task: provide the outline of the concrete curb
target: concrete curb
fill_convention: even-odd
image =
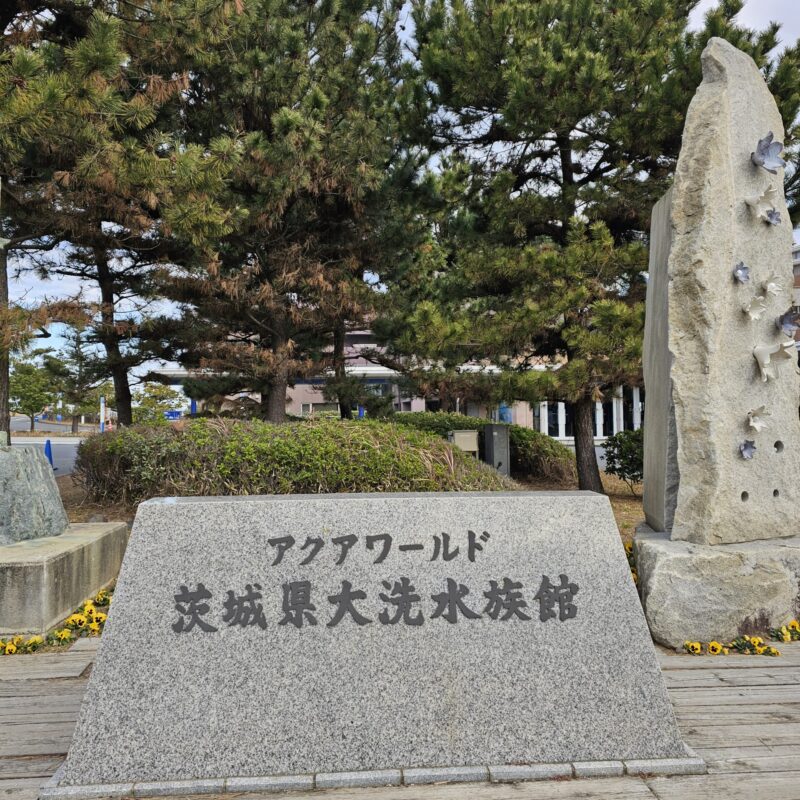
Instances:
[[[59,772],[43,785],[38,796],[40,800],[92,800],[96,798],[125,796],[146,797],[233,793],[269,793],[334,788],[348,788],[478,782],[510,783],[569,778],[651,775],[661,776],[706,774],[706,765],[700,758],[691,757],[683,759],[663,759],[581,762],[557,764],[503,765],[374,770],[279,776],[247,777],[77,786],[58,786]]]

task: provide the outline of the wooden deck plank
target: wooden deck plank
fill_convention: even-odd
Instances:
[[[21,778],[19,779],[0,779],[0,796],[5,800],[36,800],[38,797],[38,792],[42,782],[42,778]]]
[[[22,757],[9,757],[0,759],[0,779],[40,778],[45,779],[53,775],[63,760],[62,756],[37,757],[26,756]]]
[[[93,650],[74,654],[68,653],[16,655],[12,658],[4,658],[0,663],[0,682],[26,680],[45,680],[63,678],[77,678],[81,676],[93,660],[94,656]]]
[[[762,773],[718,774],[648,779],[647,783],[659,800],[684,800],[688,797],[701,798],[719,797],[725,800],[768,800],[798,800],[800,796],[800,771]]]
[[[701,688],[767,686],[795,686],[800,684],[800,667],[795,668],[767,670],[752,668],[720,670],[675,670],[664,673],[665,682],[668,688]]]

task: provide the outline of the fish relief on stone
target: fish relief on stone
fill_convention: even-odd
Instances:
[[[774,186],[769,186],[761,195],[757,195],[746,198],[745,201],[759,219],[766,223],[774,226],[781,224],[781,215],[775,208],[778,197],[777,191]]]
[[[766,297],[758,295],[750,299],[750,301],[742,306],[742,310],[754,321],[760,320],[767,309]]]
[[[771,416],[771,412],[763,405],[755,409],[750,410],[747,415],[748,421],[748,427],[756,432],[761,432],[769,426],[766,418]]]
[[[736,265],[733,271],[733,276],[735,281],[741,284],[747,284],[750,280],[750,268],[742,261]]]
[[[800,314],[791,309],[779,317],[777,321],[777,326],[787,337],[794,338],[796,332],[800,326]]]
[[[743,459],[748,460],[752,460],[757,450],[756,443],[752,440],[746,440],[739,445],[739,450]]]
[[[759,367],[762,382],[778,379],[778,367],[781,362],[787,360],[791,361],[797,359],[797,349],[794,341],[789,341],[776,344],[759,345],[754,348],[753,353]]]
[[[751,160],[756,166],[761,167],[772,174],[777,174],[778,169],[785,168],[787,164],[780,156],[784,148],[783,143],[774,141],[774,134],[771,130],[763,139],[759,140],[756,150],[751,155]]]
[[[761,283],[762,288],[766,293],[777,297],[783,290],[783,285],[780,276],[776,275],[774,273]]]

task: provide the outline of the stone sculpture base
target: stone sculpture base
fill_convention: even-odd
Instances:
[[[60,536],[30,539],[10,545],[0,546],[0,635],[33,633],[41,634],[67,616],[82,602],[112,581],[120,569],[128,538],[128,526],[122,522],[73,524]]]
[[[635,539],[636,560],[646,618],[654,639],[665,646],[680,648],[685,641],[728,641],[738,636],[762,632],[771,627],[779,627],[800,614],[800,536],[735,544],[709,546],[670,540],[668,533],[654,532],[647,524],[640,524]]]

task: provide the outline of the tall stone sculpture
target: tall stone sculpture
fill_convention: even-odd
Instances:
[[[797,322],[791,311],[793,278],[791,253],[792,231],[783,194],[782,121],[774,100],[753,60],[725,40],[714,38],[703,52],[703,81],[689,109],[674,186],[653,210],[645,347],[645,512],[648,525],[637,536],[637,556],[647,617],[656,639],[677,646],[687,639],[729,637],[785,622],[797,613],[797,590],[800,573],[800,381],[794,337]]]

